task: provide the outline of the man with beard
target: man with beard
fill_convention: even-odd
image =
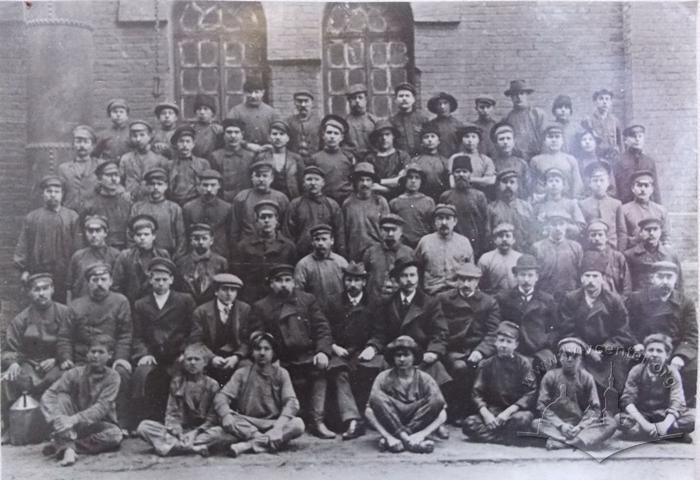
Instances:
[[[283,120],[276,120],[271,123],[269,134],[269,143],[273,148],[270,150],[264,150],[259,152],[256,157],[256,162],[264,161],[272,165],[274,172],[274,178],[271,187],[275,190],[282,192],[290,199],[297,198],[300,194],[301,175],[304,167],[304,161],[300,155],[288,149],[288,144],[290,139],[288,126]]]
[[[480,283],[480,288],[488,294],[496,295],[504,291],[508,291],[516,285],[516,281],[513,272],[513,268],[520,257],[523,254],[513,248],[514,238],[514,226],[507,223],[501,223],[496,226],[493,231],[493,237],[496,248],[485,253],[479,258],[478,265],[483,274]]]
[[[344,229],[346,236],[345,243],[349,260],[357,261],[361,260],[364,253],[368,248],[380,242],[379,221],[381,216],[390,213],[388,202],[383,196],[377,194],[372,191],[374,183],[378,181],[373,164],[362,162],[355,165],[351,178],[355,191],[342,203],[342,210],[344,218]]]
[[[428,116],[416,108],[416,98],[417,92],[415,86],[406,82],[398,84],[394,89],[394,98],[397,108],[397,113],[390,118],[390,121],[399,133],[396,143],[396,148],[407,152],[412,157],[419,154],[421,149],[421,131],[424,124],[428,122]]]
[[[188,252],[176,259],[177,272],[184,282],[183,289],[192,295],[197,306],[213,299],[213,276],[228,271],[228,260],[211,250],[213,242],[213,234],[211,226],[205,223],[191,224],[189,231],[190,247]]]
[[[72,301],[69,307],[68,320],[61,325],[58,334],[57,342],[58,358],[61,369],[66,370],[76,365],[85,365],[91,342],[97,335],[104,334],[114,339],[115,344],[111,366],[119,375],[121,380],[116,401],[119,421],[122,428],[133,427],[130,423],[130,411],[127,404],[132,368],[130,363],[133,329],[130,305],[126,297],[109,289],[113,285],[110,267],[102,263],[95,263],[84,272],[87,282],[88,294]]]
[[[640,243],[624,252],[630,272],[633,291],[640,291],[651,284],[651,266],[655,263],[661,261],[668,261],[673,263],[678,267],[676,287],[680,292],[684,289],[679,257],[667,246],[661,243],[664,233],[662,220],[655,217],[647,217],[638,222]]]
[[[127,225],[132,204],[130,196],[121,184],[118,163],[113,160],[108,160],[99,165],[95,171],[98,181],[98,185],[92,193],[86,196],[83,206],[83,211],[78,213],[84,216],[89,215],[97,215],[106,217],[109,229],[106,243],[110,246],[123,251],[127,246]]]
[[[302,408],[310,420],[309,431],[320,438],[327,439],[334,438],[335,434],[324,424],[327,371],[332,353],[332,339],[328,322],[314,296],[295,287],[292,265],[279,264],[270,269],[268,279],[271,292],[253,305],[249,330],[269,333],[280,341],[279,354],[280,365],[289,371],[296,392],[300,392]]]
[[[38,398],[61,375],[57,355],[57,334],[61,324],[68,319],[68,307],[52,300],[54,291],[52,275],[45,273],[38,273],[30,276],[27,281],[30,305],[13,318],[7,326],[3,337],[2,362],[2,400],[3,444],[9,437],[9,420],[8,416],[10,408],[24,391]]]
[[[93,129],[86,125],[79,125],[73,129],[73,148],[76,155],[73,161],[61,163],[58,168],[58,174],[64,185],[64,197],[63,202],[65,206],[79,212],[83,211],[85,198],[97,187],[96,168],[102,162],[92,156],[96,140],[96,135]]]
[[[320,138],[319,134],[321,126],[320,120],[317,115],[312,115],[314,97],[309,90],[302,89],[293,93],[294,107],[297,112],[286,119],[286,123],[289,128],[289,134],[290,140],[287,146],[289,150],[300,155],[305,162],[315,153],[320,149]]]
[[[567,337],[558,341],[558,355],[561,367],[547,372],[540,383],[537,405],[537,412],[541,417],[534,420],[532,426],[536,432],[547,436],[546,445],[547,450],[563,449],[571,446],[586,451],[600,447],[616,431],[616,424],[606,411],[602,411],[594,378],[582,365],[582,356],[589,346],[576,337]]]
[[[349,196],[353,188],[350,179],[356,160],[346,144],[349,125],[341,116],[330,114],[324,117],[321,122],[321,133],[322,149],[311,156],[309,164],[320,167],[324,174],[325,184],[324,193],[340,204]]]
[[[292,199],[286,213],[285,224],[291,239],[295,242],[297,253],[302,256],[312,252],[311,237],[309,231],[311,227],[320,224],[331,225],[335,240],[334,249],[340,255],[345,255],[345,239],[344,222],[341,209],[336,201],[323,193],[325,185],[325,174],[320,168],[314,165],[309,165],[303,171],[302,196]]]
[[[95,157],[118,162],[122,155],[128,152],[130,148],[129,128],[128,127],[130,110],[126,100],[120,98],[110,99],[107,105],[107,115],[112,124],[106,129],[101,131],[98,136],[98,140],[93,153]]]
[[[227,118],[242,120],[245,126],[244,137],[247,141],[260,145],[264,145],[267,141],[272,121],[281,119],[277,110],[264,102],[265,88],[261,79],[257,78],[252,78],[245,81],[243,87],[243,91],[245,95],[244,101],[231,109],[228,113]]]
[[[495,299],[479,290],[478,286],[482,273],[479,267],[471,263],[467,263],[456,268],[454,273],[455,289],[438,294],[437,299],[447,322],[447,346],[444,361],[449,373],[455,380],[450,386],[447,393],[449,419],[459,425],[467,414],[473,413],[474,407],[468,400],[475,377],[477,368],[480,362],[494,353],[493,336],[501,318],[498,305]]]
[[[171,145],[175,147],[176,153],[174,160],[170,166],[169,177],[170,199],[181,206],[198,196],[197,187],[198,179],[198,175],[204,171],[211,168],[209,163],[206,159],[194,156],[192,153],[194,148],[196,132],[193,127],[187,126],[178,127],[171,138]]]
[[[370,151],[371,142],[369,137],[370,133],[374,130],[378,120],[375,116],[367,111],[368,90],[365,84],[352,84],[346,92],[346,96],[348,103],[350,112],[345,118],[348,125],[348,143],[352,148],[354,156],[360,161],[364,161],[365,157]]]
[[[631,277],[625,256],[611,246],[608,236],[609,226],[602,220],[594,219],[588,224],[587,233],[589,250],[597,252],[605,258],[607,262],[606,271],[604,276],[606,285],[609,290],[620,295],[628,296],[632,291]]]
[[[222,175],[217,171],[210,168],[198,174],[200,196],[186,203],[183,208],[183,218],[186,230],[195,223],[203,223],[211,226],[213,237],[212,251],[225,258],[229,258],[229,249],[228,234],[230,229],[231,213],[231,204],[219,198],[218,194],[222,184]]]
[[[404,220],[396,214],[388,214],[380,216],[379,223],[382,242],[372,246],[364,252],[362,261],[369,274],[367,289],[368,296],[374,301],[378,301],[384,296],[392,294],[395,290],[396,286],[390,274],[397,260],[404,258],[413,258],[413,249],[403,244],[402,239]]]
[[[695,406],[698,344],[698,330],[695,303],[677,288],[679,269],[675,262],[659,261],[652,265],[651,285],[640,291],[632,294],[626,302],[630,317],[630,328],[636,340],[635,351],[642,352],[642,339],[653,333],[662,333],[670,338],[672,348],[669,354],[669,365],[680,372],[687,401],[691,406]]]
[[[214,151],[211,155],[210,162],[213,168],[221,173],[222,179],[223,199],[230,203],[238,193],[252,186],[249,169],[254,160],[254,153],[245,148],[244,131],[246,126],[242,120],[226,119],[222,121],[223,137],[223,147]]]
[[[45,176],[39,184],[43,198],[43,206],[30,212],[25,218],[22,225],[13,258],[14,265],[20,272],[20,278],[24,283],[32,273],[47,272],[53,275],[56,301],[65,302],[66,298],[66,277],[69,262],[73,254],[82,243],[80,235],[79,217],[76,212],[61,205],[63,194],[63,184],[60,178],[56,176]]]
[[[542,377],[545,372],[557,366],[557,360],[554,351],[557,332],[555,329],[558,323],[557,306],[553,296],[538,286],[540,266],[532,255],[524,254],[518,260],[512,270],[516,280],[517,286],[505,292],[501,292],[497,297],[502,319],[513,323],[519,326],[518,352],[533,359],[533,367],[538,379]]]
[[[310,229],[313,251],[301,259],[295,266],[294,278],[297,286],[306,292],[313,294],[317,299],[322,309],[327,312],[329,298],[343,291],[342,271],[348,264],[346,259],[332,251],[334,240],[332,229],[328,224],[318,224]]]
[[[565,294],[560,303],[561,322],[558,327],[559,337],[576,336],[591,347],[584,361],[585,367],[593,375],[602,396],[607,388],[615,388],[618,393],[622,391],[628,366],[625,350],[636,343],[629,328],[628,315],[622,297],[604,288],[604,275],[607,263],[606,259],[596,252],[585,252],[581,268],[581,288]],[[607,405],[607,410],[612,411],[613,405]]]
[[[488,205],[489,228],[492,232],[499,223],[507,223],[514,226],[514,248],[522,252],[529,252],[536,237],[536,224],[533,210],[531,204],[519,197],[521,177],[515,169],[505,169],[498,172],[496,184],[496,200]]]
[[[583,255],[583,250],[579,243],[566,237],[566,232],[572,220],[570,215],[563,211],[552,211],[547,213],[545,219],[548,229],[548,235],[545,239],[535,242],[532,248],[533,253],[541,267],[540,286],[545,291],[552,293],[556,300],[578,287],[579,269]]]
[[[433,213],[433,220],[436,231],[421,238],[414,252],[415,257],[423,266],[424,270],[423,289],[429,294],[433,295],[453,287],[452,281],[456,268],[462,264],[472,262],[474,257],[470,240],[454,231],[457,222],[456,217],[456,208],[452,205],[438,204]]]
[[[166,157],[152,149],[153,132],[152,127],[148,122],[141,120],[135,120],[129,123],[130,138],[132,149],[123,155],[119,161],[120,173],[123,179],[126,190],[130,193],[134,202],[148,199],[149,191],[145,183],[147,173],[156,168],[161,168],[167,172],[170,167],[170,163]]]
[[[528,163],[531,158],[539,153],[543,142],[543,134],[545,119],[545,113],[540,109],[530,105],[530,95],[534,93],[534,89],[528,87],[525,80],[512,80],[509,87],[503,94],[510,98],[513,104],[513,108],[504,119],[513,127],[516,147],[523,156]]]
[[[41,399],[41,410],[52,429],[52,443],[44,448],[44,454],[55,454],[60,466],[71,466],[77,461],[78,453],[96,454],[118,449],[124,435],[118,425],[114,404],[121,386],[120,374],[107,366],[114,356],[114,339],[104,334],[98,334],[89,338],[86,347],[86,365],[76,367],[67,372],[46,391]]]
[[[471,159],[467,156],[453,156],[452,161],[452,167],[451,171],[456,186],[440,195],[440,203],[454,205],[457,213],[457,224],[455,228],[456,232],[468,238],[474,250],[474,259],[479,258],[481,254],[487,250],[488,238],[488,209],[486,196],[481,191],[471,187],[470,180],[472,170]]]
[[[296,260],[297,256],[294,244],[278,231],[280,212],[278,204],[270,200],[261,200],[255,207],[254,211],[256,216],[255,235],[244,239],[238,244],[231,261],[232,270],[238,272],[245,283],[245,287],[241,294],[242,299],[251,303],[258,300],[267,294],[268,281],[266,277],[268,270],[276,264],[283,262],[293,264]]]
[[[229,240],[233,246],[239,245],[242,240],[255,234],[256,215],[255,206],[262,201],[272,201],[278,205],[277,217],[278,221],[289,205],[289,199],[285,194],[271,188],[274,180],[274,168],[271,163],[264,161],[257,161],[250,166],[250,176],[253,187],[242,191],[233,198],[232,205],[232,212],[230,224]]]
[[[495,348],[496,354],[480,363],[472,391],[472,399],[478,410],[478,415],[471,415],[463,422],[463,432],[472,442],[482,442],[512,444],[521,443],[517,433],[528,431],[534,417],[532,411],[536,405],[537,385],[531,362],[528,358],[516,352],[520,333],[518,325],[508,321],[502,321],[495,332]]]

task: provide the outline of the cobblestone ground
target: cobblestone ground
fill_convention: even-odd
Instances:
[[[373,432],[353,441],[322,440],[306,435],[294,443],[288,451],[275,455],[250,455],[235,459],[222,456],[160,458],[151,453],[145,443],[137,439],[126,439],[120,451],[96,456],[82,456],[73,468],[54,467],[54,460],[42,457],[41,446],[16,447],[2,446],[2,480],[104,480],[137,479],[160,480],[204,480],[208,478],[243,478],[247,479],[288,478],[292,476],[306,480],[380,479],[423,480],[463,479],[467,476],[474,478],[496,478],[500,480],[552,479],[569,480],[573,478],[629,480],[697,479],[694,457],[697,445],[666,442],[638,445],[614,439],[604,452],[592,452],[598,460],[587,453],[576,450],[548,451],[543,448],[494,446],[466,442],[457,428],[451,428],[451,438],[436,445],[435,453],[428,455],[379,453],[376,448],[377,434]]]

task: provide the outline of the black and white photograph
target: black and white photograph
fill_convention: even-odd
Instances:
[[[695,431],[698,376],[698,1],[468,1],[0,0],[0,479],[5,480],[187,480],[207,478],[341,480],[379,478],[393,480],[492,478],[503,480],[622,479],[691,480],[700,477],[700,438]]]

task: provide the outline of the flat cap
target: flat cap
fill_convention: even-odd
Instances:
[[[89,227],[87,226],[95,226],[98,228],[102,228],[108,231],[109,227],[108,220],[105,216],[96,214],[94,215],[87,215],[84,219],[82,224],[84,229]]]
[[[106,110],[107,112],[107,116],[109,116],[111,112],[112,109],[117,108],[124,108],[128,113],[129,109],[129,108],[128,104],[126,100],[122,98],[112,98],[107,104]]]
[[[333,230],[331,226],[327,224],[323,223],[314,226],[309,229],[309,233],[312,238],[317,235],[322,234],[328,234],[333,235]]]
[[[573,347],[574,350],[579,349],[582,354],[587,351],[589,347],[584,341],[577,337],[563,337],[557,344],[557,346],[560,351],[571,351],[571,348],[562,348],[565,347]]]
[[[645,133],[646,129],[643,125],[639,124],[634,124],[634,123],[624,128],[622,133],[624,137],[627,137],[635,135],[637,133]]]
[[[379,223],[380,227],[386,224],[401,226],[405,225],[405,220],[400,216],[396,214],[392,213],[381,215],[379,219]]]
[[[502,120],[493,125],[489,134],[491,140],[495,143],[497,137],[500,133],[508,131],[514,134],[514,128],[508,121]]]
[[[170,275],[174,275],[177,270],[176,265],[169,259],[162,257],[154,257],[148,264],[147,269],[149,272],[158,271],[169,273]]]
[[[38,272],[33,274],[32,274],[27,277],[26,284],[31,286],[40,281],[41,280],[47,281],[53,283],[53,274],[46,272]]]
[[[484,103],[494,106],[496,105],[496,101],[494,97],[490,95],[486,94],[482,95],[480,95],[475,98],[475,104]]]
[[[106,173],[119,173],[119,163],[115,160],[109,159],[99,164],[95,169],[95,173],[97,177],[102,177]]]
[[[609,226],[606,222],[601,219],[593,219],[588,223],[587,228],[587,232],[598,231],[603,231],[608,232],[609,230]]]
[[[561,169],[554,167],[550,167],[552,168],[547,169],[544,174],[545,180],[550,178],[551,177],[557,177],[563,180],[567,179],[566,178],[563,171]]]
[[[505,169],[498,172],[496,178],[498,182],[504,181],[510,178],[517,177],[515,178],[519,177],[518,172],[514,169]]]
[[[350,261],[346,267],[341,267],[341,269],[345,275],[349,276],[353,276],[367,278],[369,275],[363,263],[359,262]]]
[[[514,275],[521,271],[530,270],[534,270],[539,271],[540,267],[538,263],[536,258],[532,255],[528,254],[523,254],[516,260],[516,264],[511,269]]]
[[[152,125],[148,122],[146,120],[138,119],[134,119],[136,120],[132,120],[129,124],[129,129],[130,131],[135,130],[147,130],[152,133]]]
[[[129,221],[129,228],[133,234],[142,228],[150,228],[153,232],[157,231],[158,227],[157,220],[153,216],[145,214],[140,214],[133,217]]]
[[[242,119],[234,118],[227,118],[223,120],[221,124],[224,131],[229,127],[236,127],[243,131],[244,130],[246,125],[244,121]]]
[[[520,327],[516,323],[506,320],[501,322],[500,323],[495,332],[496,335],[502,335],[513,339],[518,340],[520,335]]]
[[[273,164],[269,161],[264,159],[262,159],[252,163],[249,167],[249,170],[251,173],[256,171],[260,169],[268,169],[274,172],[274,168]]]
[[[325,174],[321,168],[315,165],[312,165],[305,167],[303,171],[303,175],[311,175],[309,174],[317,175],[323,178],[325,178]]]
[[[53,175],[49,175],[42,177],[39,185],[41,189],[45,189],[51,186],[55,186],[63,188],[63,183],[60,177]]]
[[[474,133],[478,135],[481,140],[483,133],[481,128],[477,125],[473,123],[468,123],[457,128],[455,133],[457,137],[461,138],[462,137],[469,133]]]
[[[201,222],[203,223],[194,223],[188,226],[187,233],[188,231],[188,235],[191,235],[197,232],[206,232],[210,234],[212,234],[213,231],[211,225]]]
[[[314,98],[313,94],[307,89],[302,89],[295,91],[293,94],[293,98],[302,97],[307,97],[313,100]]]
[[[289,132],[289,127],[287,123],[285,121],[281,120],[274,120],[270,125],[270,131],[274,129],[280,131],[284,132],[286,134],[290,133]]]
[[[513,224],[505,222],[501,222],[494,228],[492,232],[493,236],[497,236],[499,233],[506,232],[514,232],[515,228]]]
[[[86,137],[90,138],[94,145],[97,139],[97,136],[95,131],[91,126],[87,125],[78,125],[73,129],[72,133],[74,138],[86,138]],[[83,135],[80,135],[82,131]]]
[[[432,217],[434,218],[439,215],[447,215],[451,216],[456,217],[456,209],[454,205],[441,203],[442,204],[437,204],[435,208],[432,213]]]
[[[263,211],[273,211],[278,217],[280,214],[280,207],[278,203],[273,200],[265,199],[258,202],[254,205],[254,213],[258,214]]]
[[[367,87],[365,84],[359,83],[355,83],[357,84],[350,85],[346,91],[346,96],[349,97],[362,93],[367,93],[368,91]]]
[[[157,180],[168,181],[168,175],[165,169],[158,167],[154,167],[146,172],[144,175],[144,181]]]
[[[170,140],[171,145],[175,146],[178,140],[184,136],[190,136],[194,140],[196,137],[196,132],[192,126],[188,125],[183,125],[176,128]]]
[[[87,267],[84,273],[84,277],[87,281],[93,276],[107,274],[111,274],[111,267],[107,264],[103,262],[96,262]]]
[[[199,179],[216,179],[222,181],[223,177],[219,171],[212,169],[206,169],[204,170],[198,174]]]
[[[333,114],[329,114],[324,116],[321,122],[322,128],[325,128],[328,124],[340,130],[344,134],[348,133],[349,126],[346,120],[342,117],[338,115]]]
[[[166,101],[157,104],[154,109],[154,113],[157,118],[163,110],[167,108],[174,110],[177,115],[181,114],[180,113],[180,109],[179,106],[175,103],[171,101]]]
[[[678,265],[673,262],[669,261],[659,261],[652,264],[650,269],[652,273],[663,272],[661,271],[670,272],[668,271],[678,274],[680,273]]]
[[[242,288],[244,284],[242,280],[238,276],[228,273],[220,273],[213,276],[212,280],[217,287],[222,286],[231,286],[238,289]]]
[[[560,123],[556,122],[550,122],[545,125],[543,132],[545,135],[551,131],[556,132],[563,133],[563,127]]]
[[[630,175],[630,181],[633,185],[639,178],[648,177],[653,183],[654,177],[654,175],[652,171],[648,170],[637,170]]]
[[[454,271],[454,277],[469,278],[481,278],[483,273],[480,267],[474,263],[468,262],[469,263],[464,263],[456,267]]]
[[[657,225],[661,227],[663,226],[663,222],[660,218],[654,217],[646,217],[641,220],[637,224],[640,229],[643,229],[650,225]]]
[[[268,280],[274,279],[280,276],[285,275],[293,276],[294,272],[294,266],[287,264],[277,264],[273,266],[268,270],[268,277],[267,275]]]
[[[563,210],[553,210],[545,213],[545,221],[552,222],[558,220],[564,220],[568,222],[572,222],[572,216],[567,212]]]

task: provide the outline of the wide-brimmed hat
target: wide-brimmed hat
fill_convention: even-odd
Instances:
[[[166,101],[160,103],[155,106],[154,111],[155,116],[158,117],[163,109],[168,108],[169,108],[175,111],[178,116],[180,114],[180,110],[179,106],[175,103],[170,101]]]
[[[518,79],[520,80],[514,80],[510,81],[509,87],[504,93],[505,96],[510,96],[517,93],[533,93],[535,90],[527,86],[527,82],[524,80]]]
[[[353,182],[360,176],[368,176],[372,178],[374,182],[378,182],[379,180],[374,167],[375,166],[368,162],[361,162],[356,164],[352,173],[350,177]]]
[[[437,114],[437,104],[439,100],[447,100],[450,105],[450,112],[454,112],[458,107],[458,103],[455,97],[445,92],[439,92],[439,93],[430,98],[427,103],[427,107],[430,112]]]
[[[372,145],[376,147],[377,142],[381,134],[385,130],[390,130],[393,135],[395,140],[400,137],[400,133],[396,127],[388,120],[382,119],[377,122],[373,131],[369,135],[369,140]]]

